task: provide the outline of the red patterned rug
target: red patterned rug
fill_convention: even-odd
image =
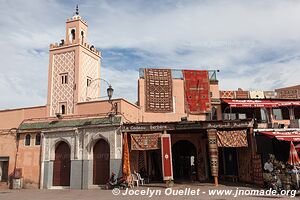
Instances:
[[[185,95],[186,103],[187,107],[186,111],[192,114],[198,114],[202,113],[209,112],[211,108],[210,105],[210,85],[209,80],[208,71],[202,70],[183,70],[184,81]]]

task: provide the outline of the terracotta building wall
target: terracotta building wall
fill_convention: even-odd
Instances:
[[[6,110],[0,111],[0,157],[9,157],[8,170],[8,174],[10,177],[13,173],[15,168],[22,168],[24,180],[24,187],[32,187],[37,188],[39,179],[39,165],[40,163],[38,158],[39,156],[39,146],[35,147],[27,147],[24,150],[24,142],[21,136],[18,154],[16,154],[17,150],[16,139],[16,133],[14,128],[18,128],[20,124],[23,120],[27,120],[46,117],[46,109],[45,105],[40,107],[35,107],[18,109]],[[11,131],[8,129],[13,129]]]
[[[111,105],[107,100],[103,101],[95,101],[79,103],[76,105],[77,109],[77,114],[80,115],[95,115],[100,114],[98,115],[108,116],[108,113],[113,112],[116,110],[112,110],[112,105],[117,105],[117,111],[123,115],[120,115],[124,118],[123,121],[136,122],[140,121],[139,120],[139,107],[123,99],[113,99]]]
[[[119,113],[120,112],[122,114],[123,120],[125,123],[128,122],[140,122],[141,120],[141,114],[140,109],[139,107],[124,100],[123,99],[120,103]]]
[[[9,157],[8,170],[8,176],[9,176],[13,173],[15,164],[16,148],[15,138],[15,134],[13,133],[3,132],[5,133],[0,133],[0,157]]]
[[[19,125],[23,120],[28,119],[38,118],[42,118],[46,117],[46,107],[44,106],[40,106],[38,107],[33,107],[16,109],[4,110],[0,111],[0,130],[3,129],[19,128],[18,127]]]
[[[300,98],[300,85],[298,85],[296,86],[289,87],[283,88],[275,89],[275,92],[277,92],[277,98],[284,98],[293,99],[293,98],[295,99]]]
[[[24,146],[24,139],[25,135],[21,133],[19,143],[18,152],[17,154],[16,136],[14,132],[12,133],[4,133],[0,134],[1,139],[0,140],[0,157],[9,157],[8,172],[9,180],[13,174],[15,168],[22,169],[23,183],[24,188],[39,188],[40,164],[40,146],[35,144],[35,134],[30,134],[32,135],[31,142],[31,146]]]
[[[210,84],[211,99],[220,99],[220,94],[218,82],[214,82]]]
[[[30,146],[25,146],[24,141],[26,140],[24,139],[26,134],[21,134],[20,136],[18,154],[16,168],[22,168],[23,182],[23,187],[26,188],[38,188],[39,186],[40,174],[40,145],[35,145],[35,133],[31,133],[31,141]]]

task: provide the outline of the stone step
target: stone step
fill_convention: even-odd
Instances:
[[[6,182],[0,182],[0,189],[8,189],[9,187],[8,183]]]

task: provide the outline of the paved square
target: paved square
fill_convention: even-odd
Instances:
[[[94,189],[86,190],[71,190],[67,189],[61,190],[34,190],[30,189],[16,190],[0,190],[0,199],[11,200],[34,200],[32,199],[45,200],[55,199],[64,200],[92,200],[96,199],[115,200],[120,200],[151,199],[171,199],[204,199],[202,200],[211,199],[219,200],[236,199],[263,199],[278,199],[283,200],[288,199],[299,199],[299,196],[292,198],[289,196],[262,196],[256,195],[244,196],[244,195],[235,197],[237,187],[233,186],[227,186],[221,185],[218,187],[214,187],[213,185],[203,184],[194,184],[192,185],[175,185],[175,187],[169,189],[165,188],[160,185],[154,187],[153,185],[149,187],[142,187],[131,189],[128,191],[124,190],[120,191],[114,190],[115,191],[109,190]],[[232,195],[209,195],[209,192],[217,190],[219,191],[224,190],[228,191],[232,190]],[[259,188],[255,188],[245,186],[237,188],[240,191],[260,190]],[[122,195],[127,192],[132,194],[130,195]],[[174,194],[168,195],[164,193],[173,193]],[[117,195],[114,195],[113,192],[118,193]],[[192,191],[197,192],[198,190],[198,194],[192,192]]]

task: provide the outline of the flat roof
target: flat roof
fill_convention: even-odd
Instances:
[[[116,116],[118,117],[116,117],[111,118],[107,117],[99,118],[90,118],[71,120],[55,120],[51,121],[35,122],[26,122],[21,124],[19,128],[19,130],[36,130],[53,128],[72,127],[92,126],[93,125],[120,125],[121,123],[121,117]]]

